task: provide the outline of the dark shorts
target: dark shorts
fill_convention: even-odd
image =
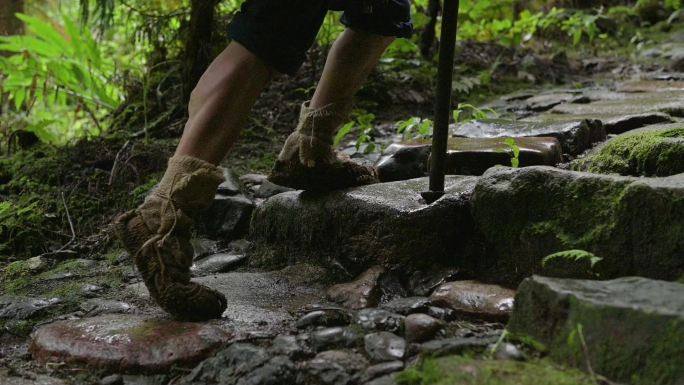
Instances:
[[[229,37],[238,42],[278,71],[287,74],[294,74],[305,60],[306,53],[312,45],[328,11],[331,7],[333,0],[246,0],[241,9],[234,17],[229,28]],[[413,31],[409,0],[391,0],[379,1],[372,7],[372,11],[368,13],[361,0],[345,0],[342,7],[344,12],[341,20],[344,25],[353,29],[386,36],[409,37]]]

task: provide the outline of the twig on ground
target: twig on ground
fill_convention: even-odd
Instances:
[[[61,192],[61,199],[65,209],[65,211],[70,228],[71,234],[71,239],[59,249],[55,251],[42,254],[39,256],[43,256],[54,255],[59,254],[65,251],[76,239],[76,234],[73,222],[71,218],[67,204],[63,192]]]
[[[117,153],[111,170],[110,172],[110,176],[108,181],[108,185],[111,186],[115,177],[117,168],[121,155],[123,152],[128,146],[130,142],[128,139]]]

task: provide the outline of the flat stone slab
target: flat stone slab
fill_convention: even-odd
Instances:
[[[641,114],[649,112],[663,112],[673,116],[680,117],[684,116],[684,92],[678,91],[644,92],[619,92],[602,91],[587,95],[591,98],[600,99],[591,103],[585,104],[562,104],[557,106],[550,110],[552,113],[585,116],[606,114],[619,115],[624,115]]]
[[[281,271],[267,272],[234,272],[207,276],[193,279],[194,281],[207,286],[224,294],[227,300],[227,307],[221,322],[226,324],[234,335],[239,336],[255,332],[266,333],[277,333],[287,329],[296,319],[291,314],[311,303],[319,303],[323,297],[323,288],[315,281],[323,275],[320,269],[302,265],[297,265]],[[143,284],[137,284],[128,288],[134,293],[145,298],[149,298],[149,293]]]
[[[468,202],[476,181],[477,177],[451,176],[446,179],[446,195],[431,205],[424,204],[420,192],[428,190],[428,178],[378,184],[325,193],[295,192],[280,194],[269,199],[256,209],[251,224],[251,239],[255,246],[250,260],[257,265],[290,264],[302,261],[311,261],[315,264],[336,267],[348,275],[339,280],[348,279],[375,265],[391,265],[402,264],[431,267],[438,263],[453,263],[453,256],[458,254],[472,230]]]
[[[580,120],[557,122],[543,122],[515,121],[492,119],[458,124],[453,131],[456,136],[472,138],[503,138],[510,137],[514,138],[527,137],[554,137],[560,142],[564,153],[577,155],[592,147],[594,143],[604,140],[606,136],[605,129],[599,120]]]
[[[481,175],[488,169],[496,165],[511,165],[513,154],[512,146],[506,143],[504,138],[450,138],[448,142],[447,154],[446,175]],[[410,179],[425,176],[428,169],[428,163],[431,150],[431,140],[415,140],[391,145],[385,150],[385,155],[375,166],[381,181],[392,181]],[[544,165],[553,166],[563,161],[563,152],[559,141],[552,137],[523,137],[514,139],[514,143],[519,149],[519,166]]]
[[[489,320],[500,321],[508,318],[513,308],[513,299],[515,291],[495,285],[489,285],[474,281],[456,281],[446,283],[437,288],[430,298],[433,305],[449,308],[462,315]]]
[[[474,240],[476,253],[466,260],[470,264],[469,268],[479,279],[511,286],[516,285],[524,278],[533,274],[540,274],[572,278],[587,278],[598,274],[605,278],[639,275],[656,279],[673,280],[682,279],[684,273],[684,174],[661,178],[640,178],[592,174],[537,166],[519,169],[494,167],[479,179],[471,202],[473,215],[478,236]],[[542,261],[547,255],[568,250],[585,250],[603,259],[592,270],[585,260],[542,266]]]
[[[39,364],[44,365],[49,362],[63,362],[80,364],[94,368],[117,372],[155,372],[167,370],[174,366],[187,366],[192,365],[205,358],[222,346],[232,337],[221,329],[206,323],[188,323],[142,316],[118,314],[76,320],[60,321],[41,327],[33,333],[30,350]]]
[[[597,281],[558,279],[535,276],[526,280],[520,285],[515,302],[515,308],[507,329],[518,336],[528,336],[545,345],[554,360],[584,368],[589,361],[594,371],[614,381],[638,385],[655,384],[681,384],[684,378],[684,285],[678,283],[659,281],[635,277],[630,277],[609,281]],[[587,345],[582,346],[581,337]]]

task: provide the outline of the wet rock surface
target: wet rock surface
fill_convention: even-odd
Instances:
[[[502,320],[506,320],[513,309],[513,299],[515,295],[515,291],[500,286],[485,284],[474,281],[458,281],[447,283],[437,288],[430,298],[431,302],[436,305],[449,308],[460,314],[474,316],[481,319]]]
[[[299,265],[292,269],[270,272],[237,272],[213,275],[198,278],[194,281],[219,291],[225,295],[228,301],[226,310],[223,315],[224,319],[230,323],[231,330],[237,335],[247,334],[265,330],[269,333],[276,333],[287,328],[297,320],[292,313],[309,303],[316,302],[322,299],[322,288],[317,281],[321,275],[320,269]],[[139,296],[148,297],[147,289],[141,284],[133,285],[129,290]]]
[[[80,309],[84,312],[85,316],[96,316],[106,314],[126,314],[133,313],[137,310],[135,307],[125,302],[100,299],[90,299],[80,304]]]
[[[380,266],[375,266],[367,270],[351,282],[334,285],[327,290],[326,296],[328,300],[338,303],[345,307],[353,309],[360,309],[377,306],[380,300],[381,294],[381,289],[379,283],[380,277],[386,270]]]
[[[366,352],[373,362],[378,362],[393,361],[403,359],[406,353],[407,344],[404,339],[390,332],[376,332],[378,333],[367,334],[364,338],[364,346]]]
[[[200,276],[226,272],[234,268],[240,264],[246,261],[247,257],[245,254],[240,254],[232,252],[227,253],[221,253],[208,256],[195,261],[191,268],[191,272],[196,276]]]
[[[425,342],[435,337],[435,336],[443,326],[443,322],[426,314],[412,314],[407,316],[404,322],[405,335],[407,342]]]
[[[200,230],[210,236],[231,239],[239,238],[245,235],[248,231],[250,218],[255,206],[254,202],[240,193],[232,195],[217,194],[209,208],[198,215],[196,221]]]
[[[458,125],[454,131],[455,135],[471,138],[505,138],[510,137],[514,138],[531,137],[554,137],[561,143],[563,153],[577,155],[592,147],[594,143],[600,142],[606,138],[606,132],[601,121],[586,119],[584,120],[571,120],[564,122],[532,122],[497,120],[476,121]],[[550,142],[545,142],[547,154],[545,159],[555,159],[556,150]],[[515,139],[522,144],[522,149],[527,145],[524,139]],[[531,151],[540,149],[532,147]]]
[[[511,145],[506,143],[504,138],[450,138],[448,143],[446,173],[450,175],[480,175],[489,168],[498,165],[510,165],[513,155]],[[402,180],[421,177],[427,173],[431,146],[431,142],[427,140],[415,140],[389,146],[385,152],[385,156],[375,165],[381,181],[389,181]],[[522,167],[534,165],[548,165],[553,166],[563,161],[563,152],[560,144],[556,138],[546,137],[529,138],[523,137],[516,137],[514,142],[519,151],[518,164]]]
[[[298,261],[311,261],[317,264],[341,268],[351,278],[374,265],[395,264],[409,260],[431,266],[440,261],[446,261],[463,246],[471,230],[468,200],[477,179],[473,177],[447,177],[446,195],[433,205],[426,205],[419,194],[427,188],[427,179],[420,179],[361,187],[327,193],[291,192],[278,195],[266,201],[255,211],[251,228],[251,237],[256,245],[252,259],[254,265],[294,263]]]
[[[546,345],[554,359],[568,364],[583,365],[574,359],[580,349],[590,362],[595,372],[615,380],[637,384],[677,384],[684,376],[684,367],[680,365],[684,352],[684,284],[658,281],[635,277],[623,278],[611,281],[591,281],[532,277],[521,283],[516,300],[516,307],[508,327],[511,332],[529,336]],[[580,327],[587,348],[573,348],[567,345],[569,336],[577,333]]]
[[[32,336],[31,351],[35,359],[43,365],[50,362],[64,362],[81,364],[94,368],[123,372],[156,371],[167,369],[173,366],[184,366],[191,365],[207,357],[230,339],[230,335],[218,328],[208,324],[186,323],[133,315],[106,315],[80,320],[60,321],[38,328]]]
[[[0,297],[0,320],[25,320],[37,317],[43,314],[48,310],[61,302],[58,298],[48,299],[40,299],[17,296],[12,296],[6,295]]]

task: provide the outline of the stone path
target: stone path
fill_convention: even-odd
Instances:
[[[380,177],[392,182],[327,193],[289,191],[252,174],[238,180],[227,171],[212,208],[198,217],[202,233],[214,239],[233,240],[248,236],[249,242],[196,241],[195,280],[225,293],[229,303],[223,318],[203,324],[172,321],[152,305],[146,290],[134,274],[126,278],[131,284],[115,298],[103,298],[104,288],[92,284],[81,288],[88,298],[75,313],[58,316],[32,333],[30,353],[42,368],[85,368],[102,384],[205,384],[396,385],[399,372],[419,378],[437,367],[453,376],[490,375],[502,383],[595,383],[579,371],[558,370],[557,364],[536,357],[546,348],[550,359],[620,381],[642,384],[681,384],[684,337],[684,284],[652,280],[684,281],[684,75],[647,73],[609,86],[516,92],[492,103],[503,118],[455,125],[449,147],[448,177],[445,196],[430,206],[421,200],[430,148],[425,140],[391,144],[378,162]],[[0,323],[14,333],[58,310],[62,299],[1,296]],[[70,381],[58,370],[57,378],[0,372],[0,383],[61,385]],[[497,167],[510,165],[516,147],[521,168]],[[76,275],[62,272],[53,280],[72,280]],[[509,318],[510,337],[502,340],[502,331]],[[589,281],[576,278],[606,279],[642,275],[610,281]],[[536,273],[558,278],[530,277]]]

